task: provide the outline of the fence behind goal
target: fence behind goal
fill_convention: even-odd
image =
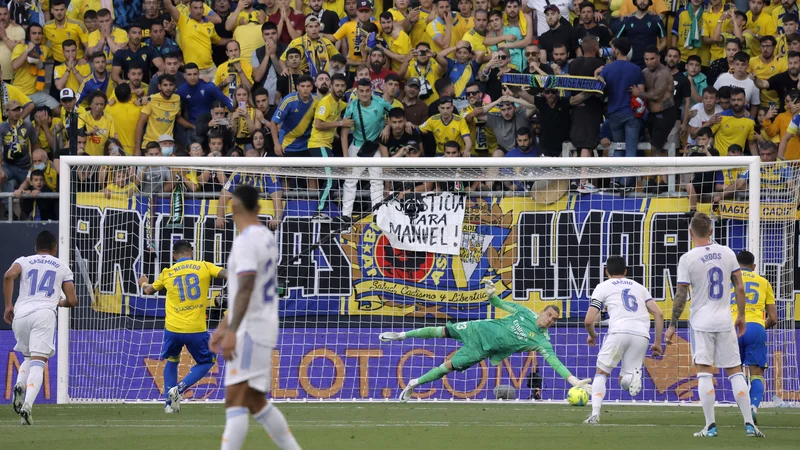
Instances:
[[[774,395],[796,401],[798,393],[795,317],[797,174],[787,163],[763,164],[756,158],[653,158],[373,159],[356,161],[373,169],[353,174],[350,158],[317,161],[312,159],[70,157],[62,159],[61,200],[61,257],[71,260],[81,306],[59,316],[58,402],[156,401],[163,398],[163,362],[160,357],[165,311],[164,296],[143,296],[137,281],[143,273],[152,282],[172,261],[171,243],[181,238],[193,241],[196,258],[224,267],[236,232],[231,221],[218,220],[218,206],[225,179],[255,185],[264,191],[261,207],[264,223],[280,217],[277,233],[281,255],[281,329],[278,347],[273,352],[272,397],[278,400],[394,400],[409,379],[420,376],[459,348],[459,342],[441,339],[380,343],[379,332],[503,317],[487,303],[481,281],[493,279],[500,297],[538,311],[551,304],[562,309],[562,320],[549,332],[556,354],[578,378],[593,376],[598,348],[587,347],[583,320],[593,287],[604,279],[603,266],[609,255],[626,257],[629,277],[647,286],[669,319],[680,256],[691,248],[687,197],[674,191],[651,197],[637,189],[622,193],[610,189],[612,179],[672,177],[682,185],[691,183],[700,196],[697,210],[711,213],[715,219],[715,240],[736,250],[748,249],[756,253],[758,270],[774,284],[780,321],[768,334],[770,351],[766,401]],[[495,386],[512,385],[521,399],[563,400],[567,385],[536,354],[518,354],[493,367],[487,361],[418,390],[416,399],[494,399]],[[637,401],[675,402],[697,400],[687,329],[679,329],[677,342],[660,358],[647,357],[644,362],[644,388]],[[192,399],[222,400],[222,358],[188,395]],[[226,282],[216,279],[208,293],[208,329],[215,329],[226,305]],[[339,230],[344,180],[359,180],[351,227]],[[163,194],[151,194],[150,173],[169,168],[174,181]],[[715,206],[711,202],[715,186],[728,179],[747,178]],[[570,180],[592,179],[602,190],[594,195],[570,192]],[[613,379],[606,397],[612,400],[632,401]],[[718,377],[718,401],[732,401],[727,381]],[[193,361],[183,353],[179,375],[184,377]],[[329,178],[331,182],[329,201],[319,204]],[[201,184],[205,171],[220,184]]]

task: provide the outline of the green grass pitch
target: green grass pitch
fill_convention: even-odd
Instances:
[[[520,403],[498,404],[452,404],[412,402],[408,404],[377,403],[278,404],[303,449],[495,449],[580,449],[590,447],[601,449],[669,449],[674,450],[727,448],[800,449],[800,409],[763,409],[759,415],[760,428],[768,435],[764,441],[745,437],[738,408],[717,408],[718,438],[692,438],[703,425],[702,409],[695,407],[626,406],[610,404],[603,407],[602,425],[590,426],[581,424],[590,411],[590,407]],[[180,414],[165,415],[158,405],[36,405],[33,411],[34,427],[22,427],[8,404],[0,417],[0,449],[105,450],[218,449],[224,425],[224,407],[219,404],[195,404],[187,403]],[[270,449],[275,447],[260,426],[251,420],[245,449]]]

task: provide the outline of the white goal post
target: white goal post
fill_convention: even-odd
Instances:
[[[605,258],[619,253],[628,260],[630,276],[649,288],[669,318],[678,257],[692,246],[688,238],[688,199],[678,192],[649,197],[638,191],[578,194],[569,191],[569,181],[587,178],[606,186],[612,178],[674,176],[689,184],[693,173],[730,171],[747,172],[748,186],[721,201],[719,209],[701,201],[696,209],[714,213],[717,240],[737,250],[749,249],[756,257],[757,270],[774,283],[781,321],[775,331],[769,330],[771,369],[767,373],[765,402],[775,394],[799,395],[794,323],[795,224],[798,170],[793,171],[778,200],[765,201],[762,178],[766,165],[757,157],[595,158],[232,158],[71,156],[60,158],[59,255],[73,267],[80,307],[59,310],[57,351],[58,403],[159,401],[163,399],[161,340],[164,328],[164,295],[145,296],[132,279],[144,274],[152,282],[172,262],[171,243],[180,238],[193,241],[196,258],[224,267],[235,231],[231,223],[215,223],[219,192],[187,189],[183,180],[209,171],[262,187],[264,221],[279,215],[282,280],[281,337],[273,355],[273,397],[277,400],[394,400],[409,378],[421,375],[459,347],[453,340],[412,340],[390,344],[377,342],[377,332],[442,325],[446,322],[503,317],[482,298],[481,279],[494,279],[501,297],[538,310],[549,304],[561,307],[563,317],[550,333],[556,353],[578,377],[592,376],[597,349],[586,346],[582,322],[594,284],[602,280]],[[564,400],[565,384],[537,355],[515,355],[494,368],[486,362],[463,372],[454,373],[415,394],[418,399],[494,399],[493,387],[510,384],[522,399]],[[677,344],[662,358],[646,358],[644,393],[634,400],[612,380],[607,396],[610,400],[670,402],[696,401],[694,374],[688,356],[688,330],[681,329]],[[354,225],[338,230],[343,179],[380,182],[382,202],[370,206],[370,183],[362,183],[355,200]],[[211,401],[222,400],[222,358],[188,397]],[[158,168],[168,168],[175,178],[168,192],[144,192],[140,180]],[[217,280],[208,292],[210,329],[216,326],[225,303],[225,282]],[[324,208],[319,199],[328,179],[333,180],[333,193],[323,210],[335,220],[311,218]],[[718,402],[732,401],[726,379],[718,378]],[[400,196],[387,194],[409,183],[424,187]],[[482,187],[474,192],[445,192],[463,184]],[[780,213],[770,217],[761,205],[784,205]],[[182,354],[180,376],[184,376],[193,361]],[[365,169],[354,173],[353,163]]]

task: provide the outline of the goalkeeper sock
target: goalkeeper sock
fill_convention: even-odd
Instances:
[[[38,359],[30,362],[29,374],[27,380],[27,387],[24,404],[29,405],[33,405],[40,391],[43,381],[44,370],[46,362]]]
[[[603,400],[606,393],[606,383],[607,379],[606,375],[600,374],[596,374],[592,384],[592,415],[599,417]]]
[[[245,407],[230,407],[226,409],[226,422],[220,450],[237,450],[241,448],[247,436],[249,423],[249,410]]]
[[[169,390],[177,384],[178,380],[178,369],[179,361],[174,361],[168,360],[164,368],[164,394],[167,398],[166,403],[169,404],[171,403],[168,398],[168,394]]]
[[[444,327],[427,327],[425,328],[417,329],[405,332],[405,338],[438,338],[444,337]]]
[[[199,381],[210,371],[214,364],[213,362],[209,363],[203,364],[198,364],[192,367],[186,377],[178,385],[178,391],[182,394],[189,388],[195,384]],[[176,378],[177,376],[177,370],[176,372]]]
[[[438,367],[432,369],[423,375],[417,380],[419,385],[428,383],[439,379],[443,377],[453,371],[447,368],[445,364],[443,364]]]
[[[705,418],[707,427],[715,423],[715,413],[714,409],[715,401],[715,391],[713,383],[712,374],[708,373],[697,373],[698,381],[698,391]]]
[[[254,415],[255,420],[262,425],[272,440],[280,449],[287,450],[299,450],[300,446],[296,441],[289,428],[285,418],[278,408],[269,402],[261,411]]]
[[[751,376],[750,385],[750,397],[751,403],[753,407],[758,408],[763,398],[764,390],[764,383],[763,376],[755,375],[757,376]]]
[[[745,423],[753,423],[749,389],[743,373],[740,372],[729,376],[732,390],[743,417]]]
[[[22,384],[24,387],[27,383],[27,381],[29,374],[30,366],[30,362],[31,362],[30,358],[24,358],[24,361],[20,365],[16,382],[16,384]]]

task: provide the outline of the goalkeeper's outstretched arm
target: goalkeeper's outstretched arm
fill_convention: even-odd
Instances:
[[[503,310],[509,313],[514,313],[515,309],[511,306],[495,295],[496,290],[492,282],[488,280],[484,281],[486,295],[489,302],[495,307]]]
[[[541,354],[547,364],[551,366],[556,372],[572,386],[584,387],[588,385],[592,380],[588,378],[580,380],[571,373],[555,354],[549,342],[548,343],[540,345],[534,350]]]

